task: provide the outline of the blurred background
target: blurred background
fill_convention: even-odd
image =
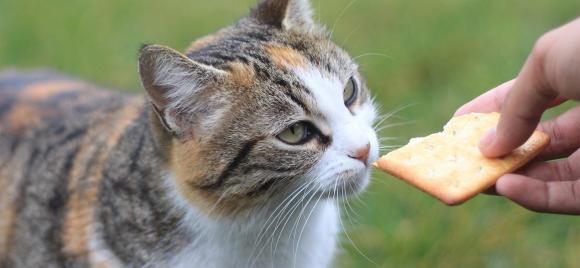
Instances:
[[[431,0],[417,1],[395,0],[313,0],[312,4],[318,20],[334,30],[334,40],[345,47],[356,57],[383,113],[397,111],[396,115],[383,125],[393,125],[381,131],[381,137],[392,137],[384,145],[396,146],[405,144],[409,138],[438,131],[460,105],[490,88],[515,76],[535,41],[541,34],[578,16],[580,11],[580,2],[575,0],[541,1],[515,0]],[[501,198],[482,195],[458,207],[447,207],[401,181],[377,172],[368,191],[359,198],[350,199],[344,212],[345,234],[342,239],[343,249],[337,261],[337,267],[580,267],[580,217],[545,215],[529,212]],[[229,24],[247,13],[256,0],[167,0],[163,1],[141,0],[0,0],[0,67],[36,68],[49,67],[108,87],[140,93],[136,59],[138,48],[143,43],[161,43],[183,51],[192,40]]]

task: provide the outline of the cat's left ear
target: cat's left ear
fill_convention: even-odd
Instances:
[[[261,23],[269,25],[286,30],[294,30],[307,29],[311,28],[314,24],[312,17],[312,12],[309,0],[262,0],[258,6],[252,10],[251,17],[257,20]]]
[[[141,48],[139,58],[139,71],[142,83],[148,95],[154,110],[160,122],[166,130],[172,134],[178,135],[194,131],[203,133],[204,119],[213,115],[224,105],[214,98],[207,97],[213,88],[219,87],[223,82],[227,72],[194,61],[179,52],[168,47],[157,45],[147,45]]]

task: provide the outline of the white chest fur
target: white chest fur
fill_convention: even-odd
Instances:
[[[243,268],[248,267],[270,267],[283,268],[287,267],[312,268],[329,267],[334,256],[338,231],[339,215],[338,209],[333,201],[321,201],[298,209],[284,219],[272,221],[271,211],[264,213],[257,213],[256,218],[243,222],[227,222],[204,219],[199,215],[190,215],[196,219],[190,219],[194,223],[189,226],[192,232],[196,236],[192,244],[182,250],[170,260],[169,267]]]

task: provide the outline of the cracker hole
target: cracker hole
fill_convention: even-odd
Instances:
[[[429,169],[428,172],[428,176],[433,177],[435,177],[437,174],[435,170],[433,169]]]
[[[407,164],[408,162],[409,164],[414,162],[415,159],[416,161],[416,157],[413,155],[409,156],[406,160]]]
[[[456,163],[454,162],[457,162],[458,159],[456,154],[451,155],[448,159],[448,161],[452,162]]]

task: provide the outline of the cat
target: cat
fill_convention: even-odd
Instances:
[[[321,267],[332,267],[340,229],[337,200],[362,191],[368,183],[370,166],[378,157],[378,141],[373,125],[376,115],[370,92],[351,57],[334,43],[325,29],[313,21],[309,2],[305,0],[263,0],[235,24],[196,41],[183,53],[161,45],[143,45],[139,55],[139,71],[145,95],[131,95],[110,91],[50,70],[0,72],[0,267]]]

